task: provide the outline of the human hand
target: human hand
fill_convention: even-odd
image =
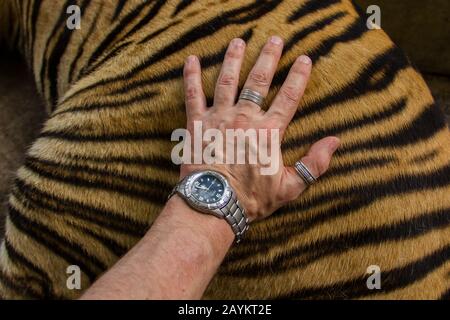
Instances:
[[[307,185],[294,167],[284,166],[281,153],[280,142],[287,127],[295,113],[310,76],[312,64],[310,59],[305,56],[298,57],[292,66],[286,79],[267,112],[263,111],[257,103],[242,98],[235,103],[238,91],[239,74],[245,51],[245,42],[241,39],[233,39],[228,47],[220,74],[216,85],[213,106],[208,108],[202,88],[200,62],[196,56],[188,56],[184,69],[184,85],[188,132],[196,138],[196,123],[201,124],[200,135],[212,128],[224,137],[223,148],[216,148],[211,154],[213,160],[204,159],[203,155],[208,146],[202,138],[200,150],[194,151],[202,159],[201,163],[192,163],[186,160],[181,166],[181,178],[197,170],[213,170],[221,173],[226,177],[243,205],[250,221],[261,219],[268,216],[280,207],[295,199],[306,189]],[[281,38],[273,36],[264,46],[258,59],[243,87],[258,93],[266,98],[282,52],[283,44]],[[339,139],[335,137],[326,137],[313,144],[307,153],[301,160],[313,176],[317,178],[326,172],[333,154],[339,145]],[[238,146],[235,153],[244,157],[246,163],[237,163],[226,158],[231,149],[235,150],[236,138],[226,139],[229,131],[241,129],[245,132],[250,129],[257,133],[257,139],[246,139],[244,145]],[[260,159],[261,152],[271,155],[268,163]],[[258,162],[251,164],[250,158],[256,154]],[[271,172],[263,175],[262,172]]]

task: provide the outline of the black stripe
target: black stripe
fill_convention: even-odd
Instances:
[[[439,150],[437,149],[433,149],[415,157],[411,160],[411,162],[416,164],[420,164],[423,162],[425,162],[439,155]]]
[[[366,13],[365,12],[362,8],[355,0],[351,0],[352,3],[356,12],[361,16],[365,16]]]
[[[134,84],[125,86],[115,91],[116,94],[122,94],[129,93],[131,90],[139,88],[149,85],[168,81],[174,79],[179,78],[183,76],[183,65],[178,67],[170,69],[165,72],[150,78],[140,81],[138,86]],[[228,44],[215,51],[217,52],[212,54],[203,56],[201,59],[202,68],[206,69],[212,66],[220,64],[223,60],[226,51],[228,47]],[[253,28],[250,28],[243,33],[239,37],[247,42],[250,40],[253,35]]]
[[[25,162],[25,166],[35,168],[39,170],[49,172],[56,175],[59,170],[63,170],[67,171],[67,176],[71,176],[75,177],[78,173],[94,175],[99,178],[107,177],[129,184],[128,188],[133,189],[135,184],[147,189],[148,194],[150,198],[153,193],[156,198],[163,198],[169,194],[173,186],[164,182],[159,180],[133,176],[128,174],[122,174],[119,172],[114,172],[106,170],[95,169],[88,166],[80,165],[72,165],[59,163],[46,160],[42,160],[32,157],[28,157]],[[91,179],[95,181],[95,178]]]
[[[89,66],[101,56],[111,45],[115,43],[115,40],[122,31],[129,26],[132,21],[140,14],[142,9],[149,4],[144,0],[140,5],[135,8],[130,12],[124,16],[124,18],[118,22],[100,43],[95,50],[91,56],[88,61],[87,66]]]
[[[366,149],[389,148],[399,147],[423,141],[431,137],[441,130],[445,129],[447,125],[441,109],[434,104],[427,107],[414,119],[409,123],[404,126],[401,126],[399,131],[391,132],[384,136],[379,135],[367,140],[354,144],[347,145],[340,148],[340,152],[345,153],[353,152]]]
[[[47,62],[47,77],[50,84],[50,102],[51,100],[53,110],[55,109],[59,97],[58,90],[58,69],[60,65],[62,57],[64,54],[67,48],[72,36],[75,31],[68,28],[64,27],[51,52]],[[89,3],[89,0],[83,0],[80,6],[80,9],[83,17],[87,7]]]
[[[138,238],[142,237],[149,228],[148,224],[129,218],[122,214],[95,207],[62,197],[58,195],[47,193],[32,186],[16,178],[12,194],[26,205],[53,212],[56,214],[64,215],[66,214],[95,224],[103,228],[122,233]]]
[[[180,0],[180,2],[179,2],[171,16],[173,18],[193,3],[195,2],[192,0]]]
[[[28,298],[37,299],[41,298],[41,293],[36,291],[29,285],[35,280],[31,278],[21,277],[10,277],[0,269],[0,283],[7,288],[15,293],[19,296]]]
[[[410,66],[409,62],[401,50],[397,47],[393,47],[377,57],[373,60],[363,69],[357,78],[337,92],[334,92],[310,104],[304,106],[295,113],[294,120],[311,114],[316,113],[336,104],[351,100],[374,91],[380,91],[386,88],[391,84],[398,72]],[[380,73],[384,75],[379,79],[374,79],[373,76]],[[310,55],[316,56],[319,54],[315,53]]]
[[[121,225],[123,222],[119,215],[103,217],[96,216],[92,217],[88,215],[94,211],[83,212],[81,213],[75,210],[84,210],[86,206],[77,204],[71,205],[66,203],[62,204],[57,202],[60,198],[56,196],[49,196],[49,194],[45,194],[43,198],[40,198],[41,193],[37,192],[32,194],[29,190],[25,191],[18,188],[10,194],[15,197],[17,201],[27,205],[27,208],[41,212],[48,212],[60,216],[70,216],[83,221],[83,223],[88,222],[100,227],[104,230],[114,231],[117,236],[124,235],[131,236],[137,239],[141,238],[145,233],[145,231],[133,232],[133,227],[128,229],[126,225]],[[71,223],[72,227],[76,227],[77,226]],[[147,226],[144,230],[148,230]]]
[[[81,43],[78,47],[77,53],[70,66],[68,80],[71,85],[74,80],[74,75],[75,69],[79,60],[83,54],[84,53],[84,49],[88,40],[89,40],[94,31],[94,30],[97,25],[97,19],[93,18],[91,23],[89,27],[88,31],[83,38],[82,42]],[[103,1],[99,6],[99,7],[94,16],[98,16],[101,11],[102,11],[104,5]],[[77,79],[78,81],[78,75],[77,77],[76,81]]]
[[[18,13],[18,21],[16,21],[17,25],[18,25],[19,39],[19,51],[23,54],[27,53],[26,52],[27,47],[26,49],[27,40],[26,36],[21,36],[26,33],[26,24],[27,20],[26,15],[26,11],[25,6],[23,2],[17,3],[19,12]]]
[[[114,21],[116,20],[121,13],[127,0],[119,0],[113,15],[111,20]]]
[[[333,5],[341,2],[341,0],[310,0],[306,2],[305,2],[302,6],[290,15],[287,20],[290,23],[294,22],[299,19],[304,17],[309,14],[314,12],[314,13],[327,8]]]
[[[32,5],[32,0],[28,0],[27,4],[26,8],[27,6],[24,22],[24,29],[23,33],[27,34],[26,35],[26,48],[25,52],[29,61],[31,62],[31,46],[30,48],[31,42],[31,38],[30,36],[32,33],[30,28],[29,30],[31,17],[32,11],[31,7]],[[30,63],[29,66],[32,66],[32,63]]]
[[[146,36],[136,44],[142,44],[146,43],[155,37],[159,35],[165,31],[169,30],[170,28],[175,26],[181,23],[183,21],[181,20],[176,20],[178,21],[173,21],[171,22],[166,26],[160,28]]]
[[[123,36],[123,40],[124,39],[131,37],[143,27],[153,20],[160,11],[163,6],[166,2],[166,0],[159,0],[154,2],[154,4],[149,11],[144,17],[143,19],[139,21],[136,25]]]
[[[156,132],[130,133],[110,134],[96,135],[80,134],[62,131],[44,131],[38,137],[44,138],[48,138],[61,140],[75,142],[109,142],[132,141],[157,140],[155,139],[170,141],[172,131],[162,132],[163,131]]]
[[[358,18],[341,34],[330,37],[318,45],[317,48],[305,53],[314,61],[316,61],[320,58],[325,56],[330,53],[337,44],[348,42],[355,40],[362,36],[367,30],[367,28]],[[309,27],[303,31],[298,32],[293,40],[289,40],[288,45],[288,49],[301,39],[309,35],[308,29],[315,31],[319,30],[322,28],[326,27],[326,22],[331,19],[330,23],[343,17],[342,12],[338,12],[329,17],[325,18],[322,20]],[[290,70],[290,64],[277,71],[273,79],[272,84],[273,87],[280,87],[285,80]]]
[[[13,246],[9,241],[8,238],[5,238],[4,245],[9,258],[16,264],[19,265],[24,266],[33,272],[39,275],[41,278],[34,278],[36,283],[38,283],[42,293],[42,298],[47,299],[55,299],[56,297],[50,278],[46,272],[37,266],[16,250]]]
[[[73,264],[78,265],[92,282],[98,274],[107,268],[107,265],[100,261],[98,258],[87,253],[85,249],[78,244],[70,241],[56,232],[41,224],[37,221],[28,219],[19,211],[10,206],[8,207],[8,218],[15,227],[26,235],[47,248],[51,252],[67,261],[69,265]]]
[[[325,17],[309,26],[295,33],[286,43],[283,50],[283,55],[290,51],[293,46],[313,33],[323,29],[329,26],[334,22],[342,18],[347,16],[347,13],[339,11],[329,16]]]
[[[450,246],[445,247],[435,251],[430,254],[403,267],[399,267],[388,271],[382,271],[381,276],[382,285],[380,290],[369,290],[366,285],[368,275],[363,274],[358,278],[349,281],[333,283],[333,285],[313,287],[296,290],[284,295],[275,297],[279,299],[353,299],[383,293],[391,292],[398,289],[404,288],[417,282],[425,277],[446,263],[450,258]]]
[[[78,105],[74,105],[66,109],[60,110],[56,110],[51,116],[52,118],[65,113],[82,112],[96,111],[104,109],[111,109],[124,108],[128,107],[132,104],[141,102],[148,101],[158,95],[158,92],[154,91],[145,91],[134,96],[128,97],[123,100],[116,100],[108,102],[103,103],[95,102],[90,102],[88,105],[84,104]],[[60,106],[61,107],[68,102],[63,101]]]
[[[352,174],[354,172],[363,169],[367,170],[376,167],[383,167],[389,164],[396,163],[398,164],[398,160],[393,157],[389,156],[377,156],[373,157],[367,156],[366,158],[361,160],[355,161],[349,164],[337,166],[331,166],[327,172],[325,176],[320,178],[328,179],[331,177],[333,177]]]
[[[117,172],[104,169],[98,169],[90,167],[86,165],[80,164],[68,164],[60,163],[48,160],[39,159],[35,157],[29,156],[25,159],[25,164],[29,164],[31,165],[35,164],[50,167],[50,170],[54,170],[56,171],[60,169],[66,170],[74,173],[79,172],[92,174],[97,175],[104,177],[120,179],[127,182],[147,187],[150,186],[156,186],[160,190],[166,190],[170,191],[172,186],[168,184],[163,181],[153,179],[145,178],[141,176],[136,176],[124,173]]]
[[[443,293],[439,299],[442,300],[450,300],[450,289],[447,290],[447,291]]]
[[[306,222],[301,226],[302,230],[307,230],[320,223],[323,223],[337,217],[341,217],[356,211],[384,198],[389,196],[405,194],[415,191],[424,191],[428,189],[434,189],[450,185],[450,166],[443,166],[445,167],[434,169],[436,170],[430,173],[403,175],[387,180],[383,180],[378,183],[373,183],[362,186],[356,186],[352,185],[346,188],[320,195],[302,204],[301,209],[293,207],[281,209],[279,214],[287,214],[302,210],[306,211],[324,203],[332,203],[340,199],[351,199],[351,202],[342,204],[324,212],[319,213]]]
[[[302,204],[302,210],[310,210],[314,207],[326,203],[331,203],[344,197],[358,197],[368,204],[388,196],[397,195],[420,190],[432,189],[450,185],[450,164],[442,167],[436,168],[431,172],[426,172],[414,174],[407,174],[403,173],[388,180],[384,179],[377,183],[371,183],[367,185],[359,185],[361,186],[350,185],[345,188],[341,188],[337,191],[329,191],[325,194],[322,194],[314,197]],[[291,207],[293,208],[284,208],[280,210],[280,214],[284,214],[295,213],[299,208]],[[356,205],[353,207],[346,208],[346,212],[355,211],[361,207]],[[355,177],[355,179],[363,181],[364,179]]]
[[[33,5],[31,21],[31,48],[30,57],[32,57],[32,60],[30,66],[33,66],[33,57],[34,57],[33,53],[35,52],[34,47],[35,47],[36,35],[37,23],[41,6],[41,5],[43,1],[38,0],[34,0]]]
[[[117,46],[107,54],[104,56],[96,60],[93,64],[89,66],[87,65],[82,68],[81,73],[81,77],[85,77],[91,74],[106,63],[107,62],[118,55],[132,43],[131,41],[127,41]]]
[[[391,105],[377,113],[369,115],[365,115],[359,119],[352,121],[350,121],[348,117],[345,123],[337,124],[330,128],[324,129],[319,128],[309,134],[299,137],[293,137],[285,140],[282,144],[282,150],[289,149],[294,149],[306,144],[309,144],[317,140],[322,137],[329,136],[338,135],[356,128],[360,128],[364,126],[386,120],[405,111],[407,104],[407,98],[403,98],[398,101],[393,102]],[[369,106],[371,109],[373,106]]]
[[[92,64],[88,64],[81,74],[84,76],[86,76],[90,74],[106,63],[109,60],[114,57],[130,44],[133,42],[131,41],[127,41],[115,47],[112,51],[102,58],[98,57],[99,58],[92,62]],[[143,19],[140,21],[130,30],[123,36],[122,35],[121,39],[125,39],[130,37],[134,34],[140,29],[148,24],[159,12],[162,7],[166,2],[165,0],[161,0],[156,2]]]
[[[10,33],[12,33],[12,35],[11,48],[16,49],[16,48],[20,50],[20,40],[21,42],[19,26],[18,25],[14,25],[9,28],[11,28]]]
[[[348,101],[375,91],[381,91],[388,87],[393,81],[399,72],[410,66],[409,61],[399,47],[394,46],[376,57],[366,66],[360,72],[357,78],[337,92],[329,95],[321,99],[314,103],[304,106],[298,111],[294,117],[295,120],[308,115],[322,111],[329,106]],[[320,54],[312,52],[310,56],[316,56]],[[378,74],[382,74],[381,78],[373,78]]]
[[[145,157],[121,156],[108,156],[104,157],[86,156],[78,156],[69,154],[64,156],[69,160],[82,161],[90,161],[101,164],[112,163],[119,163],[125,165],[138,165],[158,167],[159,168],[176,173],[180,172],[179,171],[179,166],[172,163],[169,158],[167,158],[160,156]]]
[[[44,49],[41,66],[40,73],[40,78],[42,91],[45,96],[45,84],[46,74],[48,66],[48,60],[47,58],[48,54],[48,50],[50,50],[50,43],[55,39],[58,32],[62,28],[66,30],[65,26],[65,22],[66,16],[63,10],[59,15],[57,22],[53,26],[53,28],[46,42]],[[72,0],[66,0],[62,8],[65,10],[70,4]],[[52,99],[49,103],[53,103]]]
[[[50,170],[45,170],[41,167],[39,167],[32,163],[28,162],[23,166],[36,174],[51,180],[62,182],[74,186],[85,187],[91,189],[96,189],[115,192],[120,194],[139,199],[146,202],[162,206],[165,203],[166,197],[170,192],[170,188],[166,189],[154,189],[150,188],[145,190],[141,190],[130,184],[126,185],[115,184],[110,182],[92,181],[92,179],[86,179],[78,177],[74,174],[65,176],[59,175],[55,172]]]
[[[71,224],[72,227],[79,230],[85,234],[86,234],[93,238],[104,246],[110,251],[118,258],[122,257],[130,248],[124,246],[117,241],[112,238],[108,238],[104,236],[98,234],[89,228],[78,225]],[[118,235],[114,235],[114,237],[118,238]],[[138,241],[137,238],[136,241]]]

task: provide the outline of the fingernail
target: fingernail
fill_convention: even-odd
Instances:
[[[271,36],[270,41],[272,43],[276,45],[281,45],[283,41],[282,40],[280,37],[276,36]]]
[[[192,55],[191,55],[187,57],[185,63],[188,65],[194,62],[195,62],[196,58],[196,56]]]
[[[236,48],[238,48],[238,49],[243,47],[245,43],[242,39],[238,38],[236,38],[232,40],[232,46]]]
[[[311,59],[307,56],[305,55],[303,55],[299,57],[299,61],[307,65],[308,65],[312,63]]]
[[[336,151],[340,144],[340,142],[339,138],[335,137],[332,140],[331,138],[328,146],[331,153],[334,153]]]

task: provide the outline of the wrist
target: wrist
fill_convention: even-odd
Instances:
[[[177,194],[170,198],[161,214],[161,218],[170,222],[169,228],[175,232],[185,235],[186,239],[191,239],[195,246],[188,250],[197,250],[199,255],[208,258],[223,257],[233,242],[235,236],[227,222],[214,216],[202,213],[192,208]]]

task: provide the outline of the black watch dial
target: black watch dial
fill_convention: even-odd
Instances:
[[[225,188],[221,180],[214,176],[209,174],[205,174],[200,176],[193,182],[192,191],[192,195],[199,201],[208,204],[212,204],[220,201],[224,193]]]

